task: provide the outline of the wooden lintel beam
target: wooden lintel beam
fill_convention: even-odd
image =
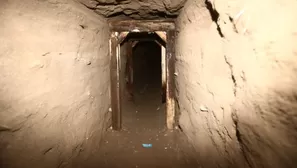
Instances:
[[[158,39],[151,37],[149,37],[145,38],[139,37],[141,38],[130,38],[129,41],[154,41]]]
[[[164,47],[159,41],[155,40],[154,42],[160,46],[160,47]]]
[[[125,39],[129,33],[128,31],[124,31],[126,32],[121,32],[118,37],[118,42],[121,44]]]
[[[166,68],[167,72],[166,79],[166,106],[167,120],[166,118],[167,127],[168,129],[172,129],[174,128],[175,120],[175,85],[174,81],[175,65],[175,31],[168,31],[167,33],[167,37],[166,37],[168,41],[167,44],[168,47],[166,49]]]
[[[165,47],[166,47],[166,44],[162,39],[158,38],[150,37],[144,38],[140,37],[142,38],[130,38],[129,41],[153,41]]]
[[[122,21],[113,21],[109,22],[110,29],[113,31],[117,31],[120,32],[124,31],[137,32],[144,32],[159,31],[163,31],[174,30],[175,28],[175,24],[173,21],[167,20],[124,20]]]

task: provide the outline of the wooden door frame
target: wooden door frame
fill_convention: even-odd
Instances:
[[[170,20],[124,20],[122,21],[113,21],[109,22],[109,25],[111,32],[109,44],[110,48],[109,52],[110,58],[110,77],[111,83],[110,88],[112,116],[112,128],[115,130],[121,130],[122,126],[121,92],[120,77],[120,73],[121,69],[120,64],[120,46],[121,42],[125,39],[129,32],[158,32],[159,36],[164,39],[160,33],[161,31],[166,32],[166,42],[167,40],[166,49],[166,125],[168,129],[173,129],[175,125],[175,88],[174,84],[175,62],[175,25],[174,21]]]

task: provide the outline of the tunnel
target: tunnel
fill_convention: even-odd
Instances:
[[[162,45],[155,41],[154,37],[150,39],[144,37],[151,36],[147,33],[142,33],[144,39],[140,38],[140,33],[131,33],[121,45],[120,59],[122,68],[122,76],[119,82],[122,84],[122,93],[121,97],[122,101],[122,126],[127,129],[128,126],[130,129],[142,127],[144,129],[150,129],[157,128],[164,129],[165,125],[165,117],[164,104],[162,101],[162,64],[161,60],[162,54]],[[136,36],[138,41],[133,40],[132,36]]]
[[[0,168],[91,168],[95,167],[106,168],[128,167],[141,168],[199,168],[295,168],[297,164],[297,28],[296,0],[283,1],[229,0],[156,0],[152,1],[138,0],[27,0],[0,0]]]

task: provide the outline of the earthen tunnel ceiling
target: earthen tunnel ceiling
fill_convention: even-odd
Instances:
[[[176,17],[181,9],[185,4],[186,0],[77,0],[81,3],[90,9],[94,10],[97,13],[106,17],[119,16],[127,16],[134,19],[146,19],[165,18],[169,18]]]

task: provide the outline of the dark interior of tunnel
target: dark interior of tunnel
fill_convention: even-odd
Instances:
[[[155,93],[161,93],[161,72],[162,74],[161,65],[161,47],[156,43],[152,41],[144,41],[146,42],[139,41],[133,48],[132,56],[134,62],[133,67],[134,71],[134,84],[135,88],[134,93],[146,94],[154,92]],[[156,97],[156,99],[161,100],[161,95]]]
[[[153,33],[144,32],[146,33],[130,33],[124,42],[121,47],[121,56],[122,71],[121,75],[122,91],[122,105],[123,127],[140,127],[136,123],[136,121],[141,121],[142,126],[149,128],[163,128],[165,125],[165,106],[162,102],[162,88],[161,47],[160,43],[155,42],[157,36]],[[129,77],[133,78],[129,81]]]

